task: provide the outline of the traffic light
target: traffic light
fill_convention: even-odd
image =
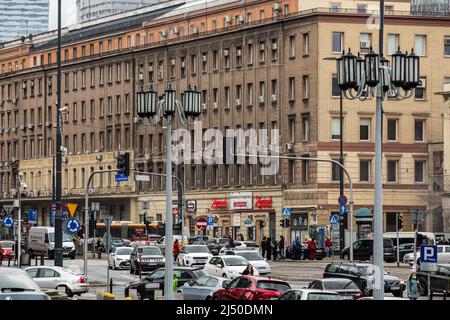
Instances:
[[[400,216],[399,214],[397,218],[398,220],[398,230],[401,230],[403,227],[403,222],[401,214]]]
[[[285,225],[285,219],[286,218],[280,220],[280,225],[283,229]]]
[[[286,218],[286,222],[285,226],[286,228],[290,227],[290,219]]]
[[[119,174],[123,174],[127,176],[129,176],[130,172],[130,163],[129,154],[127,151],[126,153],[120,154],[118,155],[117,160],[117,166],[118,172]]]
[[[95,214],[94,212],[90,212],[89,215],[89,237],[95,237],[96,222],[95,218]]]

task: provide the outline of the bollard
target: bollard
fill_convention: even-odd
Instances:
[[[139,279],[143,278],[142,277],[142,268],[140,263],[139,265]]]
[[[36,255],[35,257],[35,266],[39,265],[38,264],[38,259],[37,261],[38,257]]]
[[[110,290],[109,292],[112,294],[113,292],[113,281],[114,280],[110,279],[110,284],[109,282]]]
[[[103,300],[115,300],[115,295],[111,293],[104,293],[103,298]]]
[[[128,296],[129,297],[127,297],[123,300],[134,300],[132,298]]]
[[[42,267],[44,264],[44,255],[41,255],[40,258],[40,262]]]

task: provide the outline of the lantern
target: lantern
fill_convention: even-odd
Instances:
[[[359,89],[360,85],[361,86],[364,75],[364,66],[365,62],[363,58],[361,58],[359,52],[356,61],[356,78],[357,88]]]
[[[419,57],[412,51],[410,54],[406,56],[405,69],[405,86],[411,89],[416,87],[420,85],[419,72]]]
[[[349,48],[348,53],[343,56],[342,59],[342,67],[344,79],[344,83],[342,85],[341,89],[346,88],[354,88],[357,86],[356,61],[356,56],[351,53]]]
[[[369,53],[366,54],[365,59],[365,68],[366,82],[369,87],[374,87],[378,85],[379,81],[379,56],[375,53],[371,49]]]
[[[137,113],[139,117],[145,118],[149,118],[155,115],[156,114],[157,100],[157,93],[151,89],[150,90],[146,92],[142,90],[137,93],[138,104],[137,109]]]
[[[399,47],[398,51],[393,54],[392,57],[392,62],[391,79],[392,83],[396,86],[399,87],[403,86],[405,81],[405,69],[406,55],[401,52]]]
[[[389,61],[385,58],[382,56],[381,55],[380,62],[380,66],[383,68],[380,68],[381,78],[381,86],[383,91],[385,92],[389,91],[389,82],[390,80],[388,70],[387,68],[389,68]]]
[[[169,84],[169,88],[165,90],[164,97],[164,104],[165,106],[164,111],[165,115],[172,115],[175,113],[176,109],[176,94],[175,90],[171,89],[171,87]]]
[[[196,90],[192,90],[192,89],[189,85],[189,87],[184,93],[183,100],[183,104],[184,112],[186,116],[198,117],[201,113],[200,108],[200,94],[201,93]]]

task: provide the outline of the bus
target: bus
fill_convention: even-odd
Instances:
[[[435,244],[435,236],[433,233],[429,232],[418,232],[417,235],[417,242],[416,246],[419,246],[421,244]],[[412,243],[414,243],[415,233],[413,232],[399,232],[399,244]],[[382,235],[386,238],[390,238],[393,242],[395,247],[397,244],[397,232],[387,232]]]
[[[118,238],[127,239],[131,241],[135,241],[146,240],[148,234],[157,234],[159,235],[164,233],[164,228],[160,223],[154,224],[149,224],[148,228],[146,228],[146,225],[142,223],[136,223],[129,221],[112,221],[110,232],[111,232],[111,238]],[[101,222],[96,224],[96,236],[101,236],[103,239],[106,232],[106,227],[105,223]]]

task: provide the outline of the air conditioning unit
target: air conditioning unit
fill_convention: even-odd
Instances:
[[[143,81],[144,79],[144,75],[141,73],[139,73],[139,81]]]
[[[260,104],[263,104],[265,100],[264,101],[264,96],[259,96],[259,99],[258,100]]]
[[[241,15],[238,17],[238,22],[240,23],[244,23],[245,21],[245,17]]]
[[[290,151],[293,150],[294,146],[294,144],[292,143],[286,143],[285,146],[286,149]]]
[[[236,52],[236,54],[238,57],[242,56],[242,50],[240,49],[239,48]]]
[[[192,34],[197,34],[198,33],[198,29],[195,27],[193,27],[191,28]]]
[[[47,84],[49,87],[52,83],[51,79],[49,77],[47,80]]]
[[[227,15],[226,17],[225,15],[225,23],[227,23],[227,24],[232,22],[232,17]]]
[[[203,103],[202,106],[202,111],[205,112],[207,111],[207,107],[206,103]]]
[[[173,33],[178,35],[179,33],[180,35],[180,29],[178,27],[174,27],[173,29]]]
[[[236,99],[236,105],[237,107],[241,106],[241,99]]]
[[[25,88],[23,89],[27,88],[27,84],[26,81],[23,81],[22,88]]]
[[[171,64],[173,67],[176,63],[175,59],[171,59]]]
[[[28,128],[32,130],[34,129],[34,124],[28,124]]]
[[[202,57],[202,59],[205,63],[207,60],[207,54],[203,54]]]
[[[273,7],[273,11],[277,12],[281,12],[282,10],[282,8],[281,3],[274,3]]]
[[[9,134],[9,129],[5,129],[4,133],[5,131],[5,134]]]
[[[277,96],[273,94],[272,96],[271,94],[271,101],[273,102],[277,102]]]
[[[229,49],[224,49],[224,56],[228,56],[229,54]]]
[[[217,110],[218,108],[218,104],[219,103],[215,102],[213,104],[213,110]]]
[[[12,104],[15,105],[17,104],[17,98],[15,98],[11,100]]]
[[[30,82],[30,86],[32,86],[33,88],[34,84],[34,80],[31,80]]]
[[[160,36],[163,37],[167,37],[167,33],[164,29],[163,31],[160,31]]]
[[[10,132],[15,134],[16,132],[16,128],[12,128],[11,130],[12,131]]]
[[[16,158],[15,157],[11,157],[11,162],[15,162],[16,160]]]
[[[145,153],[144,156],[145,161],[150,161],[151,159],[151,155],[147,153]]]
[[[370,47],[370,41],[360,41],[360,48],[365,49],[369,49]]]
[[[182,61],[181,63],[181,67],[184,68],[185,68],[185,61]]]
[[[64,189],[63,192],[63,196],[66,196],[70,194],[69,191],[70,190]]]
[[[272,42],[272,50],[277,50],[278,46],[277,48],[277,42]]]
[[[8,198],[9,195],[8,192],[3,192],[3,198]]]
[[[426,80],[424,79],[420,79],[420,85],[417,87],[422,88],[426,88]]]
[[[10,196],[11,198],[15,198],[17,195],[17,190],[15,189],[10,189]]]
[[[2,106],[3,108],[5,101],[4,100],[0,100],[0,106]]]

